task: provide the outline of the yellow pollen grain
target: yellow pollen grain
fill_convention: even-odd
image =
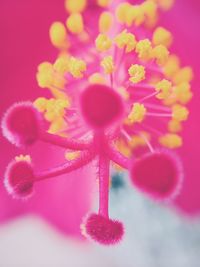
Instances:
[[[167,11],[173,7],[175,0],[153,0],[157,2],[159,6],[162,10]]]
[[[82,78],[83,76],[83,74],[86,70],[86,64],[84,60],[83,62],[83,60],[72,57],[70,58],[69,67],[69,71],[74,78]]]
[[[58,118],[52,121],[48,130],[48,133],[55,134],[59,134],[60,136],[59,132],[60,132],[65,129],[66,129],[66,124],[65,120],[61,117],[59,118]]]
[[[65,6],[66,10],[70,13],[77,13],[81,12],[80,13],[84,11],[87,5],[87,0],[65,0]]]
[[[145,25],[149,26],[147,27],[152,27],[156,24],[158,16],[157,11],[157,5],[154,1],[150,0],[146,0],[148,1],[144,1],[141,5],[141,8],[144,14],[145,20]]]
[[[111,28],[113,24],[113,16],[111,12],[105,11],[106,12],[102,12],[99,18],[99,23],[98,28],[99,26],[99,31],[100,33],[104,33],[108,32]]]
[[[111,56],[108,56],[104,57],[100,64],[103,68],[104,69],[104,73],[106,74],[110,74],[113,73],[113,72],[115,68],[113,60],[113,57]]]
[[[188,82],[184,82],[182,83],[181,83],[174,87],[173,93],[174,93],[176,100],[180,103],[184,105],[188,103],[192,98],[193,97],[193,93],[191,91],[191,86]]]
[[[62,56],[58,57],[54,63],[53,67],[55,71],[56,71],[61,74],[62,74],[66,73],[69,69],[69,57],[67,56]]]
[[[97,0],[97,4],[101,7],[107,7],[111,4],[112,0]]]
[[[31,163],[31,159],[30,155],[24,155],[20,154],[20,155],[15,157],[15,161],[17,162],[21,161],[25,161],[29,163]]]
[[[189,113],[188,109],[185,107],[181,105],[177,104],[173,106],[172,109],[172,118],[178,121],[186,121],[188,119]]]
[[[169,133],[159,137],[159,143],[165,147],[172,149],[178,148],[182,146],[183,142],[181,136],[177,135],[178,134]]]
[[[129,10],[131,6],[128,2],[124,2],[124,3],[119,4],[116,9],[116,14],[115,14],[118,21],[123,24],[124,23],[126,22],[126,19],[128,11]]]
[[[134,50],[136,46],[137,42],[136,41],[135,35],[131,34],[133,33],[128,33],[127,30],[125,30],[123,31],[115,37],[115,42],[118,48],[123,49],[125,49],[125,52],[128,53]]]
[[[128,147],[128,144],[122,139],[120,139],[116,141],[116,146],[120,153],[121,153],[125,156],[129,158],[130,156],[131,158],[131,149],[129,145]]]
[[[103,75],[99,73],[93,73],[89,78],[88,80],[90,84],[105,84],[106,83],[105,79]]]
[[[131,123],[131,124],[136,122],[141,123],[145,118],[146,113],[146,109],[143,104],[138,103],[134,103],[130,113],[129,112],[128,119],[129,123]]]
[[[132,64],[128,70],[128,72],[130,76],[129,80],[133,83],[138,83],[145,79],[145,67],[141,65],[135,64],[133,66]]]
[[[39,64],[38,69],[38,71],[36,75],[36,79],[38,83],[38,85],[42,88],[48,88],[52,86],[53,82],[53,72],[54,74],[53,65],[51,63],[47,62],[42,62],[44,63]]]
[[[126,88],[122,86],[118,88],[118,91],[121,96],[126,100],[128,100],[130,96],[130,95],[126,89]]]
[[[154,32],[153,34],[152,41],[155,46],[158,45],[163,45],[167,47],[168,49],[172,43],[172,38],[173,40],[171,32],[162,27],[157,27]]]
[[[169,78],[173,78],[174,76],[178,71],[180,66],[180,62],[179,58],[175,55],[169,55],[168,59],[164,66],[163,65],[163,70],[166,77]]]
[[[65,154],[65,159],[69,161],[77,159],[80,155],[80,152],[79,151],[73,152],[69,152],[68,150]]]
[[[193,72],[192,68],[188,66],[188,67],[181,68],[175,75],[173,78],[173,81],[176,85],[177,84],[184,82],[191,82],[193,78]]]
[[[163,45],[158,45],[154,47],[152,53],[152,57],[155,58],[157,64],[162,66],[163,65],[167,62],[169,54],[169,52],[167,48]]]
[[[149,39],[143,39],[145,40],[141,40],[137,43],[136,48],[136,52],[138,55],[138,56],[140,59],[145,61],[151,59],[152,55],[152,47],[151,43]]]
[[[158,93],[159,92],[156,96],[156,98],[165,100],[166,99],[170,96],[171,92],[172,84],[171,82],[165,79],[162,80],[155,85],[155,89]]]
[[[129,141],[129,145],[134,149],[141,146],[146,146],[147,144],[146,140],[150,141],[151,137],[149,133],[147,132],[142,131],[141,133],[140,131],[140,135],[135,135],[131,136],[131,140]],[[143,136],[145,137],[142,137]]]
[[[66,25],[69,31],[74,34],[79,34],[83,32],[84,30],[84,24],[82,15],[79,13],[74,13],[72,14],[68,17],[66,21]]]
[[[136,26],[140,26],[145,20],[145,16],[143,11],[141,7],[142,6],[136,5],[131,5],[126,11],[125,22],[128,27],[132,26],[134,24]]]
[[[182,126],[180,122],[181,121],[178,121],[174,119],[173,119],[171,120],[170,120],[168,124],[168,128],[169,132],[174,133],[180,132],[182,130]]]
[[[110,38],[105,34],[99,34],[96,39],[95,41],[96,49],[100,52],[104,52],[110,49],[112,45],[112,42]]]
[[[68,38],[67,36],[67,32],[65,27],[63,23],[59,22],[54,22],[51,26],[49,30],[49,34],[51,42],[54,46],[60,49],[67,49],[69,46]]]
[[[36,99],[33,104],[34,104],[34,107],[40,112],[44,112],[46,110],[47,104],[47,99],[43,97],[40,97]]]

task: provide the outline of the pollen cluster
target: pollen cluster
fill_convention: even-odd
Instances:
[[[128,169],[134,185],[151,196],[165,199],[174,196],[182,178],[181,164],[171,151],[182,146],[183,142],[181,134],[182,126],[189,116],[188,104],[192,97],[191,84],[193,73],[190,66],[182,66],[178,56],[170,52],[170,47],[173,41],[173,36],[169,30],[157,24],[160,11],[169,10],[173,5],[173,0],[148,0],[136,5],[121,1],[117,6],[112,0],[98,0],[90,13],[90,2],[85,0],[73,1],[65,0],[65,6],[67,13],[66,21],[55,21],[50,27],[49,34],[52,45],[58,49],[58,57],[52,62],[45,61],[39,64],[36,76],[39,87],[50,90],[51,98],[40,97],[34,101],[32,109],[40,114],[40,120],[35,123],[36,117],[32,115],[35,127],[39,127],[37,138],[42,141],[66,148],[65,156],[67,163],[63,168],[53,169],[46,173],[34,177],[29,158],[21,156],[16,158],[16,165],[21,161],[27,161],[25,173],[30,173],[29,182],[32,190],[32,180],[39,181],[80,168],[94,159],[98,158],[99,188],[99,213],[88,217],[82,228],[86,235],[103,244],[113,244],[121,240],[124,231],[121,223],[109,219],[108,212],[109,168],[111,161],[115,163],[112,168],[123,168]],[[25,128],[19,129],[15,124],[15,120],[21,121],[21,113],[15,114],[15,109],[11,109],[5,117],[3,124],[4,134],[7,138],[11,136],[30,135]],[[159,173],[148,180],[149,172],[143,171],[145,165],[149,170],[158,166],[164,180],[159,180]],[[23,163],[17,169],[13,162],[7,174],[7,184],[11,185],[10,178],[10,173],[23,168]],[[45,133],[39,121],[48,121],[48,129]],[[137,159],[135,163],[132,157],[133,153]],[[13,190],[17,195],[21,192]],[[23,196],[26,188],[23,186]],[[26,110],[22,104],[21,109]]]

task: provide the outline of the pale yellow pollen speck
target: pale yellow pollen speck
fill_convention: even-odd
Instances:
[[[144,66],[136,64],[133,65],[132,64],[128,70],[128,72],[130,76],[129,80],[133,83],[137,83],[145,79],[145,70]]]
[[[182,68],[177,72],[173,78],[173,82],[176,84],[178,84],[184,82],[191,82],[193,78],[193,71],[191,67],[186,67]]]
[[[115,144],[116,144],[116,146],[120,153],[122,153],[124,156],[129,157],[130,157],[132,153],[131,154],[131,149],[129,145],[122,139],[118,139],[120,140],[117,140]]]
[[[156,62],[158,65],[162,65],[166,64],[167,60],[168,60],[169,52],[167,48],[163,45],[158,45],[154,47],[152,53],[152,57],[155,58]]]
[[[151,137],[149,133],[147,132],[142,131],[141,133],[140,131],[140,135],[135,135],[131,136],[131,141],[130,139],[129,144],[133,149],[138,147],[141,146],[146,146],[147,144],[146,140],[150,141]]]
[[[15,161],[19,162],[20,161],[25,161],[29,163],[31,163],[31,159],[30,155],[24,155],[20,154],[20,155],[15,157]]]
[[[143,9],[142,10],[141,6],[137,5],[131,5],[128,9],[127,7],[125,18],[125,22],[128,27],[132,26],[133,23],[136,26],[140,26],[145,20],[145,15]]]
[[[67,32],[64,24],[60,22],[54,22],[51,26],[49,30],[49,34],[51,42],[54,46],[60,49],[67,49],[69,47],[69,43],[67,35]]]
[[[111,4],[112,0],[97,0],[97,4],[102,7],[107,7]]]
[[[44,63],[39,64],[38,69],[38,73],[37,71],[36,77],[38,84],[41,88],[45,88],[46,87],[48,88],[52,86],[53,82],[53,72],[54,74],[53,65],[51,63],[47,62],[42,62]]]
[[[34,104],[34,107],[40,112],[44,112],[46,110],[47,104],[48,99],[47,101],[47,99],[43,97],[40,97],[36,99],[33,104]]]
[[[172,42],[172,38],[173,40],[171,32],[162,27],[157,27],[154,32],[153,34],[152,41],[154,45],[163,45],[167,47],[167,48],[170,47],[170,46]]]
[[[183,142],[181,136],[177,135],[178,134],[169,133],[159,137],[159,143],[164,146],[168,148],[173,149],[180,147],[181,147]]]
[[[137,43],[136,48],[136,52],[138,53],[138,57],[142,60],[146,60],[144,61],[151,59],[152,55],[152,47],[151,43],[149,39],[143,39],[145,40],[141,40]]]
[[[155,90],[158,92],[160,92],[155,96],[159,99],[163,99],[163,100],[168,98],[169,97],[171,93],[172,83],[169,81],[165,79],[162,80],[155,85]]]
[[[95,41],[96,49],[101,52],[102,52],[106,51],[110,49],[112,45],[112,42],[110,38],[105,34],[99,34],[96,39]]]
[[[70,13],[76,13],[83,12],[85,9],[87,4],[87,0],[65,0],[65,6],[66,10]]]
[[[172,108],[172,115],[173,119],[177,120],[178,121],[184,121],[188,119],[189,114],[189,110],[185,107],[181,105],[176,104],[176,106],[175,104]]]
[[[181,121],[178,121],[174,119],[173,119],[171,120],[170,120],[168,124],[168,128],[169,132],[174,133],[180,132],[182,130],[182,126],[180,122]]]
[[[144,14],[145,20],[145,25],[150,26],[148,27],[152,27],[156,24],[158,17],[157,6],[155,2],[151,0],[146,0],[148,1],[144,1],[141,5],[141,8]]]
[[[136,46],[136,40],[135,35],[134,35],[131,33],[127,32],[127,30],[125,30],[123,31],[115,37],[115,42],[118,47],[118,48],[123,49],[125,49],[125,52],[128,53],[134,50]]]
[[[181,83],[174,87],[174,88],[173,92],[175,97],[177,101],[184,105],[188,103],[192,98],[193,94],[191,91],[191,86],[188,82],[185,82]]]
[[[126,100],[128,100],[130,96],[130,95],[126,89],[126,88],[121,86],[121,87],[118,88],[118,91],[121,96]]]
[[[131,124],[136,122],[140,123],[144,120],[146,113],[146,109],[143,104],[138,103],[134,103],[130,113],[129,112],[128,119],[129,123],[131,123]]]
[[[104,69],[104,73],[106,74],[110,74],[113,73],[113,72],[115,68],[113,60],[113,57],[111,56],[108,56],[104,57],[100,64],[103,68]]]
[[[80,152],[78,151],[72,152],[74,151],[70,152],[68,150],[65,154],[65,159],[68,160],[68,161],[77,159],[80,155]]]
[[[60,72],[58,73],[62,74],[66,73],[69,69],[69,57],[65,55],[66,56],[62,56],[58,57],[54,63],[53,67],[55,71]]]
[[[65,129],[66,129],[66,124],[65,120],[61,117],[59,118],[58,118],[52,121],[48,130],[49,133],[54,134],[59,134],[59,132]]]
[[[83,76],[83,74],[86,70],[86,62],[80,59],[76,59],[78,58],[71,57],[70,59],[69,66],[69,71],[74,78],[82,78]]]
[[[106,83],[105,79],[103,75],[99,73],[93,73],[89,78],[88,80],[90,84],[105,84]]]
[[[113,16],[111,12],[105,11],[106,12],[102,12],[99,18],[99,30],[101,33],[105,33],[109,31],[111,29],[113,22]]]
[[[168,59],[166,63],[163,67],[163,69],[164,73],[167,78],[173,78],[174,76],[178,71],[180,66],[180,62],[178,57],[175,55],[169,55]]]
[[[117,7],[116,12],[116,16],[117,20],[121,23],[125,23],[126,21],[127,13],[131,6],[128,2],[126,2],[119,4]]]
[[[68,17],[66,21],[66,25],[69,31],[74,34],[79,34],[83,32],[84,28],[84,24],[82,15],[79,13],[74,13],[72,14]]]

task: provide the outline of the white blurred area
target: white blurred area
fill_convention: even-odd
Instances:
[[[83,243],[74,241],[59,234],[47,224],[39,218],[31,216],[23,217],[8,224],[0,227],[0,267],[103,267],[200,267],[200,220],[194,221],[182,218],[165,206],[153,202],[138,193],[128,186],[124,185],[111,190],[110,209],[111,207],[111,218],[116,218],[124,222],[126,231],[124,239],[121,244],[114,247],[103,247],[93,242]]]

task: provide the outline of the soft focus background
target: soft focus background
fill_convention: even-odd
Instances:
[[[185,144],[180,152],[185,168],[185,180],[182,191],[176,202],[176,207],[170,208],[150,201],[136,192],[126,183],[122,182],[111,193],[111,215],[125,222],[126,230],[125,240],[120,246],[113,248],[103,248],[79,239],[79,226],[82,215],[88,210],[91,196],[94,190],[89,179],[88,170],[84,170],[81,174],[74,174],[80,179],[69,179],[66,184],[64,180],[47,183],[38,188],[35,198],[29,204],[11,200],[7,195],[0,180],[0,240],[0,267],[17,267],[32,266],[36,267],[51,266],[88,267],[92,266],[123,267],[199,267],[200,257],[200,222],[198,218],[200,213],[200,173],[199,156],[200,146],[199,139],[200,133],[199,112],[200,94],[199,87],[200,83],[199,68],[200,52],[199,54],[200,38],[199,30],[200,22],[200,0],[176,0],[175,7],[169,12],[161,15],[161,23],[174,33],[174,44],[173,48],[180,57],[185,65],[192,65],[195,73],[195,79],[193,85],[195,97],[190,105],[191,111],[190,119],[185,126],[184,133]],[[65,20],[66,16],[63,0],[0,0],[0,30],[1,34],[0,49],[0,79],[1,83],[0,116],[14,102],[22,100],[32,99],[41,94],[42,89],[38,88],[35,79],[36,67],[41,61],[54,59],[56,51],[50,44],[48,36],[48,29],[53,20]],[[7,163],[17,154],[21,152],[12,146],[0,135],[0,173],[1,179]],[[32,155],[42,154],[43,161],[36,164],[40,168],[56,162],[63,156],[60,152],[53,151],[52,157],[45,161],[45,155],[52,151],[45,147],[35,147]]]

